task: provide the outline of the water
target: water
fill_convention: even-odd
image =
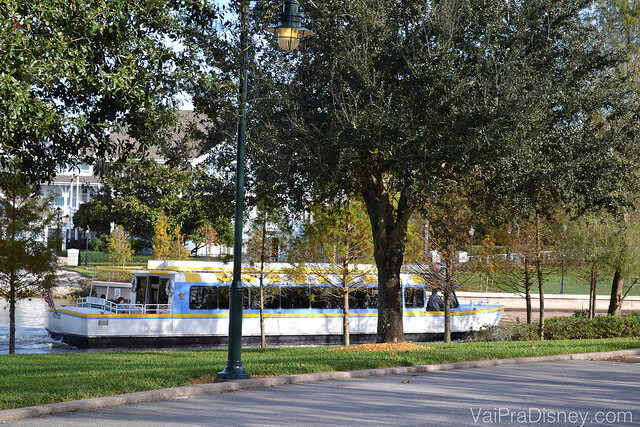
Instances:
[[[16,306],[16,353],[26,354],[29,353],[46,353],[77,352],[79,350],[62,343],[51,338],[45,329],[48,307],[45,301],[41,298],[33,298],[17,301]],[[7,354],[9,350],[9,305],[8,301],[0,299],[0,354]],[[56,306],[71,305],[68,300],[56,300],[55,301]]]

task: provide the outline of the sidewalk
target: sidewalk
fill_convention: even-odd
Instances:
[[[615,357],[640,358],[640,349],[622,351],[479,361],[342,372],[335,372],[253,379],[189,386],[1,411],[0,422],[13,422],[17,425],[41,425],[45,416],[47,425],[73,426],[109,420],[113,422],[121,421],[129,425],[150,425],[166,424],[208,425],[221,423],[239,425],[256,423],[255,414],[264,414],[263,424],[279,425],[293,423],[315,424],[334,423],[334,411],[342,413],[339,423],[364,424],[365,418],[354,418],[351,414],[358,407],[362,414],[369,414],[367,423],[371,423],[371,414],[379,412],[383,420],[395,413],[397,424],[416,422],[420,424],[441,423],[443,419],[415,419],[416,415],[439,416],[438,405],[450,408],[457,423],[465,424],[471,420],[467,407],[488,408],[485,401],[490,401],[492,411],[499,402],[509,402],[514,409],[526,404],[559,410],[586,411],[597,403],[620,412],[627,408],[632,412],[636,422],[640,420],[640,407],[636,398],[640,392],[640,363],[595,362]],[[295,400],[299,419],[294,420],[286,418]],[[186,407],[192,408],[188,420],[179,416]],[[390,401],[396,401],[393,411],[388,413],[383,410]],[[306,413],[318,413],[313,420],[303,418]],[[426,394],[440,403],[424,402]],[[549,399],[556,394],[563,396],[557,403]],[[598,398],[593,400],[594,389],[598,391]]]

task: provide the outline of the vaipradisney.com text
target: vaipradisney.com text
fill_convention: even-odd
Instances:
[[[634,420],[632,411],[606,411],[602,410],[586,411],[571,411],[549,410],[545,408],[533,408],[522,409],[516,410],[508,408],[493,408],[489,409],[483,408],[470,408],[471,415],[474,423],[479,424],[517,423],[522,424],[547,424],[570,425],[570,424],[582,426],[593,423],[604,425],[609,424],[632,424]]]

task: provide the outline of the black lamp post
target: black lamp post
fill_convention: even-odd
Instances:
[[[89,242],[89,238],[90,228],[88,224],[87,226],[86,232],[86,236],[85,259],[85,267],[89,266],[88,265],[88,254]]]
[[[57,207],[55,211],[57,216],[57,224],[56,235],[56,239],[60,239],[60,245],[61,243],[62,238],[61,233],[61,227],[60,218],[62,211],[60,207]],[[59,248],[60,252],[62,250],[61,247]]]
[[[247,19],[249,2],[245,0],[240,7],[240,20],[241,30],[240,39],[243,55],[241,64],[239,98],[239,116],[237,134],[236,199],[234,229],[234,255],[233,276],[230,288],[228,361],[224,370],[218,373],[218,379],[247,379],[251,376],[243,369],[241,357],[242,325],[242,283],[241,279],[242,259],[242,242],[243,226],[245,162],[247,82],[248,72],[248,26]],[[286,50],[293,50],[297,48],[302,37],[313,34],[310,30],[302,27],[303,15],[298,11],[299,5],[296,0],[286,0],[283,6],[283,11],[278,16],[278,24],[267,28],[267,31],[277,35],[280,47]]]

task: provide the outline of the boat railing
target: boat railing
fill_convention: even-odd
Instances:
[[[124,314],[172,314],[172,304],[135,304],[115,303],[104,298],[88,297],[84,297],[82,298],[78,298],[76,304],[77,307],[86,307],[99,309],[109,313]]]

